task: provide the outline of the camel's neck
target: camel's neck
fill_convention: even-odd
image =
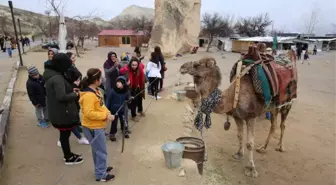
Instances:
[[[222,93],[220,102],[216,105],[214,109],[214,113],[222,114],[230,112],[233,108],[234,92],[234,86],[231,84],[225,91],[221,90],[221,94]],[[209,97],[210,93],[212,93],[217,87],[216,88],[206,89],[199,89],[200,94],[202,99],[205,99]]]

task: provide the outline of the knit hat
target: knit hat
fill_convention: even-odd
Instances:
[[[48,50],[49,51],[47,52],[52,51],[54,55],[58,53],[58,50],[55,48],[51,48]]]
[[[39,74],[39,73],[38,69],[34,66],[32,66],[28,68],[28,72],[29,76],[34,76]]]

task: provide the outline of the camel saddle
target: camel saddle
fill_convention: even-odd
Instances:
[[[238,69],[241,73],[245,73],[244,72],[250,76],[253,83],[254,89],[258,97],[264,100],[267,105],[267,101],[273,101],[278,106],[282,105],[288,102],[297,97],[297,70],[295,66],[291,65],[292,63],[290,60],[283,57],[279,58],[275,58],[272,56],[267,54],[259,53],[257,48],[255,46],[251,46],[248,53],[246,54],[237,62],[233,65],[230,75],[230,83],[234,80],[237,72],[237,68],[239,62],[242,62],[242,69],[250,68],[247,71]],[[241,76],[246,74],[240,74]]]

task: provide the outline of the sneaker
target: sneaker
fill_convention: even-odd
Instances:
[[[112,166],[108,166],[106,170],[107,173],[111,172],[113,169],[113,167]]]
[[[114,134],[111,134],[109,137],[110,141],[114,142],[117,141],[117,140]]]
[[[60,147],[61,147],[61,142],[59,141],[57,141],[57,146]]]
[[[129,134],[126,133],[125,136],[126,139],[129,139],[130,138]]]
[[[67,159],[65,159],[65,164],[68,165],[80,164],[83,163],[84,160],[82,159],[80,155],[74,154],[73,155],[73,156]]]
[[[78,142],[79,144],[88,145],[90,144],[88,140],[86,139],[88,138],[83,137],[80,139],[78,139]]]
[[[139,118],[137,117],[132,117],[131,120],[135,122],[139,122]]]
[[[48,128],[49,126],[47,123],[42,121],[43,122],[39,122],[38,125],[40,127],[44,128]]]
[[[107,174],[106,177],[105,177],[101,179],[96,179],[96,181],[101,182],[105,182],[110,181],[115,179],[115,176],[110,174]]]
[[[139,115],[143,117],[145,117],[147,115],[143,112],[139,112]]]
[[[153,99],[157,99],[158,100],[162,98],[159,96],[154,97],[156,96],[152,96]]]

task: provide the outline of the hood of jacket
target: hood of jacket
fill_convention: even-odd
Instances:
[[[43,74],[43,77],[45,81],[47,81],[52,77],[56,75],[62,75],[62,73],[58,72],[53,69],[49,68],[46,68],[46,69]]]

